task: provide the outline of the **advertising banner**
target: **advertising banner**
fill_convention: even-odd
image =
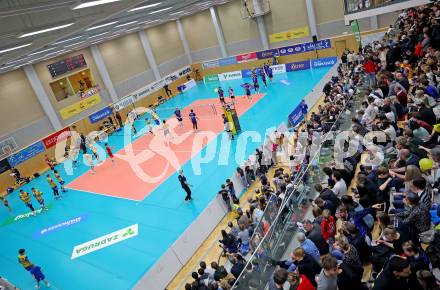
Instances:
[[[62,134],[62,133],[71,131],[69,127],[67,127],[63,129],[50,135],[43,139],[42,138],[43,145],[44,143],[45,148],[49,148],[55,146],[57,142],[58,141],[62,141],[66,139],[68,135],[69,134]],[[60,140],[58,140],[58,138],[60,135]]]
[[[4,160],[0,160],[0,174],[5,172],[9,170],[10,168],[11,170],[11,167],[7,159],[2,159]]]
[[[219,77],[216,73],[215,75],[210,75],[204,76],[204,83],[220,82],[219,81]]]
[[[183,76],[191,72],[191,67],[187,66],[189,67],[185,67],[164,77],[163,80],[159,81],[160,83],[161,81],[164,82],[166,84],[170,84],[178,79]],[[161,87],[165,84],[162,84]]]
[[[239,63],[247,62],[250,61],[257,60],[257,54],[256,52],[252,52],[252,53],[243,54],[239,55],[236,56],[236,61]]]
[[[270,43],[274,43],[294,39],[301,38],[309,36],[309,30],[308,26],[304,26],[306,27],[301,27],[277,33],[271,34],[269,35],[269,39]]]
[[[359,47],[362,43],[362,40],[360,31],[359,27],[358,20],[353,20],[350,24],[352,31],[354,34],[355,38],[358,43]]]
[[[106,107],[101,110],[90,115],[89,118],[89,119],[92,124],[97,122],[103,119],[108,117],[108,116],[112,115],[112,110],[108,107]]]
[[[96,94],[78,102],[68,106],[64,108],[59,111],[61,116],[64,120],[68,119],[92,107],[98,104],[102,101],[99,95],[97,94]]]
[[[60,230],[64,228],[69,227],[76,224],[81,222],[87,220],[87,215],[82,215],[77,217],[49,226],[38,231],[33,234],[33,239],[38,239],[46,235]]]
[[[325,40],[320,40],[316,42],[311,42],[300,44],[285,47],[279,48],[280,56],[282,56],[294,54],[303,53],[307,52],[314,51],[316,46],[316,50],[319,50],[331,48],[331,43],[330,39],[323,39]]]
[[[223,58],[224,59],[219,59],[219,65],[221,66],[225,66],[232,65],[237,63],[236,57],[234,55],[233,57]]]
[[[314,49],[319,50],[331,48],[331,43],[330,39],[323,39],[325,40],[320,40],[316,42],[313,42],[305,43],[305,48],[306,52],[316,50]]]
[[[202,65],[203,69],[206,69],[218,67],[220,66],[219,60],[211,60],[213,61],[204,62]]]
[[[278,65],[274,65],[269,67],[272,69],[272,72],[275,76],[275,74],[279,74],[286,73],[286,66],[285,64],[282,64]]]
[[[300,104],[289,114],[288,119],[291,125],[291,126],[295,127],[304,119],[305,115],[302,109],[302,105]]]
[[[192,79],[190,81],[186,82],[183,84],[177,87],[177,88],[179,92],[184,92],[196,86],[196,82]]]
[[[39,141],[11,156],[7,159],[10,165],[13,167],[39,154],[40,153],[45,151],[45,148],[43,142]]]
[[[220,74],[218,75],[219,81],[225,81],[237,79],[241,79],[242,77],[242,71],[232,71],[234,72],[229,72]]]
[[[252,71],[250,69],[246,69],[241,71],[242,74],[242,78],[251,78],[252,76]]]
[[[72,252],[71,259],[74,259],[79,257],[93,252],[104,248],[123,241],[127,239],[132,238],[138,235],[138,224],[135,224],[128,227],[119,230],[101,237],[95,239],[76,246],[74,247]]]
[[[271,50],[266,50],[257,52],[257,58],[259,59],[263,59],[272,58],[276,52],[277,53],[278,53],[278,49],[269,49]]]
[[[310,69],[310,62],[308,59],[307,61],[303,61],[290,63],[286,64],[286,71],[288,72],[302,70]]]
[[[329,58],[325,58],[315,59],[311,60],[311,64],[312,68],[315,68],[333,66],[337,61],[337,57],[327,57]]]
[[[119,111],[134,103],[134,98],[133,96],[129,96],[119,101],[118,102],[113,104],[113,108],[117,111]]]

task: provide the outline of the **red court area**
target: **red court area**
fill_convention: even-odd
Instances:
[[[208,143],[224,130],[221,114],[222,110],[218,99],[197,100],[181,111],[184,118],[183,126],[180,126],[174,116],[166,121],[170,128],[170,133],[166,138],[163,126],[156,126],[153,130],[154,136],[146,131],[142,136],[131,143],[130,137],[125,133],[126,142],[124,148],[114,154],[116,159],[114,164],[108,159],[95,167],[96,173],[89,171],[73,181],[67,187],[69,188],[93,193],[139,201],[143,199],[184,164],[203,149]],[[242,115],[255,103],[265,95],[263,94],[253,95],[253,101],[249,102],[245,97],[237,97],[236,109],[238,116]],[[188,117],[191,107],[199,118],[198,122],[199,130],[195,133]],[[146,114],[135,122],[145,127],[145,117],[152,118]],[[212,109],[215,104],[216,112]]]

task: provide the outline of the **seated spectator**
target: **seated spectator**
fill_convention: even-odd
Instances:
[[[318,249],[320,253],[320,255],[324,255],[328,253],[329,249],[328,245],[323,237],[322,237],[320,225],[315,224],[313,223],[309,220],[305,220],[303,224],[305,231],[306,237],[312,241],[316,246]]]
[[[299,247],[294,250],[292,257],[297,268],[299,273],[306,276],[315,287],[316,285],[315,276],[318,275],[321,270],[321,268],[317,261],[311,256],[305,252],[303,248]]]
[[[306,253],[310,255],[315,258],[315,259],[319,264],[320,260],[320,253],[317,247],[316,246],[310,239],[306,238],[305,234],[301,232],[300,231],[297,235],[297,239],[300,244],[300,247],[302,247]]]

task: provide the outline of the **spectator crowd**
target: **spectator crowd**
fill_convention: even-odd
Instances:
[[[356,52],[347,51],[342,55],[338,73],[323,89],[324,100],[292,137],[277,132],[268,137],[262,149],[256,151],[255,160],[236,170],[239,179],[246,188],[258,180],[254,194],[248,201],[248,210],[240,204],[231,181],[227,181],[219,193],[235,216],[221,233],[220,245],[228,259],[227,265],[201,262],[198,271],[192,273],[193,282],[184,285],[187,290],[219,289],[229,290],[241,275],[239,289],[340,290],[372,289],[377,290],[429,290],[440,289],[440,208],[437,203],[439,186],[440,144],[440,94],[440,4],[432,4],[408,9],[401,12],[394,26],[390,27],[382,40],[372,42]],[[311,202],[311,218],[302,218],[294,237],[297,246],[288,259],[279,260],[266,256],[267,266],[276,267],[269,281],[262,281],[260,273],[262,265],[255,259],[248,263],[247,258],[256,250],[257,244],[253,240],[259,228],[263,228],[261,239],[270,225],[265,223],[265,211],[273,205],[286,211],[291,209],[283,201],[295,191],[298,178],[308,180],[311,170],[301,175],[301,168],[319,169],[312,156],[321,145],[322,136],[337,127],[338,116],[345,111],[362,84],[367,87],[355,114],[350,128],[342,142],[334,142],[336,153],[334,163],[322,169],[326,180],[314,184],[315,197]]]

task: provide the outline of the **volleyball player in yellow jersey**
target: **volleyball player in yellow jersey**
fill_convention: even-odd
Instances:
[[[18,253],[19,253],[18,258],[18,262],[28,271],[34,266],[32,262],[30,262],[26,254],[25,249],[20,249]]]
[[[29,193],[23,190],[20,190],[19,198],[20,196],[20,198],[31,211],[33,211],[35,210],[32,204],[31,197]]]
[[[55,199],[59,199],[60,197],[58,190],[58,188],[54,181],[53,180],[50,176],[49,173],[46,177],[47,181],[48,182],[50,186],[53,191]]]
[[[7,207],[9,212],[12,212],[12,208],[10,206],[8,201],[5,196],[0,196],[0,200],[3,204],[6,208]]]
[[[31,188],[31,190],[35,198],[41,206],[43,209],[47,209],[46,205],[45,207],[45,202],[43,197],[43,193],[35,188]]]
[[[62,192],[66,192],[67,191],[64,187],[64,183],[65,183],[61,177],[58,171],[56,170],[52,171],[54,172],[54,175],[56,179],[60,185]]]

